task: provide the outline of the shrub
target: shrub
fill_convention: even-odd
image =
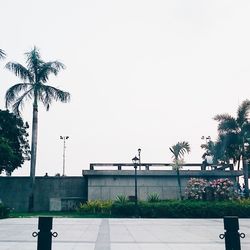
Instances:
[[[111,214],[115,216],[122,217],[133,217],[137,215],[137,208],[134,202],[128,202],[124,204],[119,203],[115,202],[114,202],[111,209]]]
[[[116,200],[115,202],[121,204],[125,205],[128,201],[128,200],[127,196],[123,195],[117,195]]]
[[[160,201],[159,194],[155,193],[152,193],[148,195],[147,200],[147,201],[152,203],[157,202],[159,202]]]
[[[211,181],[209,184],[213,189],[214,191],[214,195],[215,199],[220,200],[226,200],[236,198],[238,195],[235,190],[234,185],[234,183],[227,178],[225,179],[219,179]]]
[[[84,203],[80,203],[80,204],[77,210],[78,212],[88,214],[111,214],[111,210],[112,204],[113,202],[109,200],[105,201],[97,200],[91,200]]]
[[[218,179],[208,182],[207,181],[203,179],[192,178],[188,181],[186,189],[186,195],[188,199],[195,200],[228,200],[235,199],[239,197],[239,195],[235,189],[234,184],[235,183],[227,178],[225,179]]]
[[[132,217],[136,216],[146,218],[221,218],[225,216],[235,215],[244,218],[250,218],[250,201],[243,203],[240,201],[204,201],[186,200],[182,201],[178,200],[171,201],[163,201],[155,203],[143,202],[139,202],[137,208],[134,203],[128,203],[125,205],[114,203],[112,206],[112,215],[122,217]]]
[[[206,180],[199,178],[201,179],[196,178],[192,178],[188,181],[187,185],[186,190],[185,192],[188,199],[201,200],[204,198],[205,193],[205,189],[208,184]]]
[[[9,217],[10,209],[5,206],[1,203],[0,204],[0,219],[7,218]]]

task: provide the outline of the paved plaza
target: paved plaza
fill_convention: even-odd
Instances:
[[[53,239],[53,250],[143,250],[224,250],[224,240],[219,239],[219,234],[224,232],[222,219],[85,219],[63,218],[54,218],[52,231],[58,232],[58,237]],[[37,245],[37,239],[31,236],[32,232],[37,231],[38,218],[21,218],[19,219],[8,219],[0,220],[0,250],[35,250]],[[240,219],[240,232],[246,233],[246,238],[241,240],[242,250],[250,249],[250,219]]]

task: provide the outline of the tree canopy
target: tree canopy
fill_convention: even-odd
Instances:
[[[24,163],[25,160],[29,160],[30,156],[30,150],[28,140],[28,135],[27,130],[29,126],[26,122],[25,124],[22,119],[7,110],[0,110],[0,174],[4,170],[10,174]]]

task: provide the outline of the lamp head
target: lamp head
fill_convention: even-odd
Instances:
[[[139,158],[138,158],[135,156],[132,160],[133,163],[136,164],[139,162]]]

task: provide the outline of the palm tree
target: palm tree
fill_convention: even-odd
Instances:
[[[179,142],[168,149],[173,153],[173,169],[175,169],[177,173],[177,177],[179,189],[179,194],[181,199],[183,199],[181,188],[180,172],[179,171],[181,167],[181,166],[184,162],[184,155],[185,153],[189,153],[191,151],[189,143],[185,141],[181,142]]]
[[[20,110],[23,106],[25,101],[29,99],[33,99],[33,113],[32,130],[31,153],[30,175],[32,182],[32,195],[33,195],[35,180],[36,159],[37,145],[38,123],[38,102],[41,101],[48,111],[53,100],[57,101],[58,100],[64,103],[68,102],[70,99],[70,94],[54,87],[44,84],[48,81],[50,73],[51,74],[57,75],[60,70],[65,68],[61,62],[55,61],[44,62],[41,58],[39,51],[35,46],[32,50],[26,53],[27,61],[26,60],[27,67],[15,62],[10,62],[6,64],[6,68],[11,71],[23,81],[14,85],[7,90],[5,98],[6,102],[6,108],[12,107],[14,113],[20,116]]]
[[[219,142],[220,141],[224,151],[228,158],[233,159],[235,163],[238,162],[238,169],[241,161],[242,163],[244,175],[244,180],[246,195],[246,197],[249,197],[248,176],[248,167],[247,160],[248,148],[246,148],[246,144],[250,137],[250,123],[248,119],[248,116],[250,108],[250,101],[245,99],[238,108],[237,113],[237,117],[235,118],[230,115],[226,113],[225,114],[217,115],[213,118],[218,122]]]
[[[5,50],[0,49],[0,59],[4,59],[6,55],[7,54],[3,51]]]

